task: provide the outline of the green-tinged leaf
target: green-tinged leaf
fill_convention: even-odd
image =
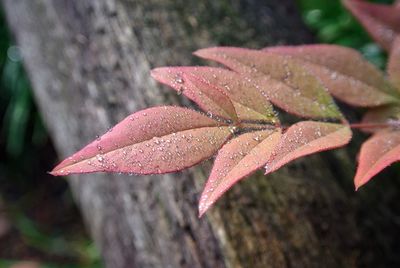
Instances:
[[[227,117],[227,113],[232,114],[235,110],[240,120],[248,120],[263,121],[273,123],[279,122],[274,113],[272,106],[266,97],[262,95],[255,85],[245,79],[239,74],[222,68],[204,67],[166,67],[164,68],[158,68],[152,71],[152,76],[157,80],[174,88],[188,97],[200,105],[206,111],[217,114],[223,117]],[[234,111],[232,111],[232,102],[234,107]],[[222,107],[224,112],[220,111]]]
[[[391,103],[399,102],[398,94],[388,83],[385,79],[383,74],[370,63],[363,58],[358,52],[352,49],[334,45],[319,45],[289,46],[285,46],[266,48],[262,51],[284,55],[289,55],[299,60],[301,64],[313,74],[319,78],[333,96],[345,102],[355,106],[368,107],[378,106]]]
[[[274,104],[288,112],[302,117],[317,118],[325,118],[342,119],[342,115],[339,111],[322,83],[317,78],[291,58],[290,56],[286,56],[254,50],[229,47],[216,47],[196,51],[195,55],[208,59],[217,61],[242,74],[244,78],[253,83],[259,88],[260,92],[264,95]]]

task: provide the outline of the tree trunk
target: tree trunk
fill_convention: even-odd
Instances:
[[[202,187],[210,169],[209,162],[179,173],[160,176],[130,176],[109,174],[94,174],[69,177],[71,187],[93,237],[100,248],[107,267],[353,267],[358,253],[359,235],[356,227],[354,205],[341,186],[351,189],[352,172],[345,171],[354,167],[347,151],[340,151],[304,158],[266,177],[259,173],[239,183],[202,218],[197,219],[197,204]],[[25,65],[33,85],[35,96],[49,131],[61,158],[71,154],[132,112],[151,106],[163,104],[190,104],[167,89],[157,85],[149,76],[149,70],[157,66],[199,64],[198,60],[190,55],[196,49],[217,45],[232,45],[256,48],[274,44],[311,42],[311,38],[299,18],[291,0],[203,0],[134,0],[2,0],[10,26],[23,53]]]

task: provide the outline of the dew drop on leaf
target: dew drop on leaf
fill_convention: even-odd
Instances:
[[[104,157],[100,155],[97,155],[96,158],[98,162],[102,163],[104,161]]]
[[[238,131],[238,127],[234,126],[229,126],[229,131],[233,134],[234,134]]]
[[[183,84],[184,82],[183,78],[181,76],[177,75],[175,78],[175,82],[179,84]]]

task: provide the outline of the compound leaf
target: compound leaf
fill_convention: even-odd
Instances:
[[[281,136],[280,130],[262,130],[243,134],[231,140],[220,149],[217,156],[212,170],[208,180],[201,196],[199,204],[199,215],[202,216],[206,211],[211,206],[231,187],[240,180],[265,164]]]
[[[171,172],[180,170],[194,165],[212,156],[225,142],[231,134],[230,128],[197,112],[185,108],[169,106],[164,106],[146,109],[138,112],[126,118],[108,132],[56,166],[50,174],[57,175],[67,175],[73,173],[87,173],[103,171],[110,172],[118,172],[142,174],[151,174]]]
[[[289,56],[279,55],[275,53],[268,53],[260,51],[240,48],[226,47],[216,47],[198,50],[195,55],[208,59],[217,61],[242,74],[245,79],[253,83],[259,88],[260,92],[264,95],[274,104],[286,111],[302,117],[315,118],[328,118],[341,119],[342,115],[337,108],[328,92],[321,82],[308,71],[296,62]]]

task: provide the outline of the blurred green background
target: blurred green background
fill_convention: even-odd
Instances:
[[[27,267],[102,267],[99,254],[85,230],[79,213],[74,204],[65,180],[49,176],[46,172],[54,166],[57,156],[33,100],[28,78],[24,72],[18,47],[14,45],[4,20],[4,15],[0,9],[0,201],[0,267],[11,267],[23,260],[36,261],[32,263],[26,263]],[[296,0],[305,22],[315,35],[318,42],[338,44],[355,48],[362,52],[366,57],[380,68],[384,68],[386,61],[386,55],[369,37],[361,27],[343,7],[338,0]],[[390,3],[394,1],[382,1],[373,2]]]

